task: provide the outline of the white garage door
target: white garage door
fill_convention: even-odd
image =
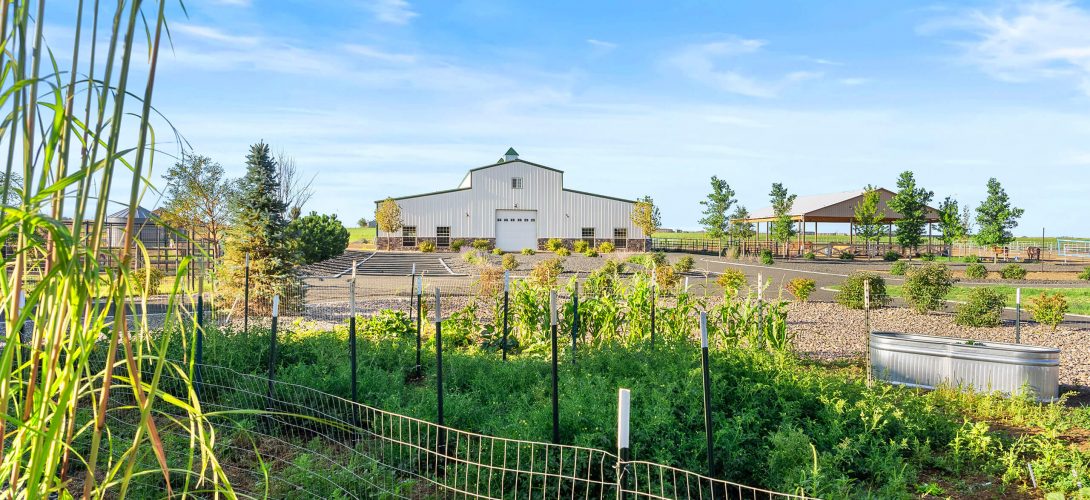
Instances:
[[[526,248],[537,249],[537,211],[531,210],[496,210],[496,247],[504,251],[515,252]]]

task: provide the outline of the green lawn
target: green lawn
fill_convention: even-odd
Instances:
[[[370,243],[374,243],[376,236],[376,228],[372,227],[357,227],[357,228],[348,228],[350,238],[350,242],[356,242],[365,237]]]
[[[1066,297],[1069,307],[1068,312],[1074,314],[1090,314],[1090,288],[1040,288],[1022,287],[1023,307],[1027,307],[1031,299],[1043,293],[1061,293]],[[955,286],[947,298],[949,300],[963,301],[967,300],[970,290],[978,287],[960,286]],[[1002,293],[1006,299],[1007,306],[1014,307],[1015,303],[1015,287],[1008,285],[999,285],[990,287]],[[900,297],[902,285],[889,285],[887,289],[891,295]]]

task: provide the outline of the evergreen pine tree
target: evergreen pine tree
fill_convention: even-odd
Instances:
[[[252,146],[246,162],[248,171],[238,183],[236,195],[232,201],[232,222],[225,239],[225,253],[221,267],[221,291],[231,300],[242,296],[244,285],[244,266],[246,255],[250,254],[250,288],[251,310],[260,310],[271,306],[272,295],[280,294],[282,304],[288,305],[302,298],[297,291],[298,279],[294,270],[297,259],[288,232],[288,224],[284,217],[286,206],[278,194],[277,165],[271,155],[267,144],[260,142]]]

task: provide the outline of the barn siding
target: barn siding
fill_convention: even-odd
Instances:
[[[495,238],[495,210],[538,210],[538,238],[579,239],[582,227],[595,227],[597,239],[612,238],[614,228],[626,227],[630,239],[644,237],[630,220],[633,203],[626,201],[563,190],[563,173],[514,160],[497,166],[473,170],[461,186],[469,189],[420,196],[397,200],[401,209],[403,226],[417,226],[417,236],[423,238],[435,237],[435,227],[440,226],[451,226],[451,238]],[[523,177],[524,189],[511,189],[511,177]],[[395,236],[400,233],[390,234],[381,231],[379,236]]]

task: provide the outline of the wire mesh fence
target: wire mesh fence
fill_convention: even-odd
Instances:
[[[209,416],[217,435],[214,454],[236,494],[242,497],[299,498],[561,498],[568,499],[639,498],[656,499],[695,498],[781,499],[805,497],[750,487],[651,462],[620,460],[617,454],[599,449],[493,437],[461,430],[367,406],[309,388],[211,365],[192,365],[200,374],[196,387],[204,414]],[[129,391],[115,391],[110,418],[112,439],[131,439],[139,417]],[[169,461],[187,458],[185,421],[164,415],[160,429]],[[165,492],[168,484],[160,473],[137,476],[129,494],[139,495]],[[185,398],[189,387],[184,371],[165,371],[160,390],[178,398]],[[190,486],[212,488],[195,483],[192,470],[172,468],[170,483],[177,490],[189,480]],[[144,456],[150,469],[156,468],[151,458]]]

